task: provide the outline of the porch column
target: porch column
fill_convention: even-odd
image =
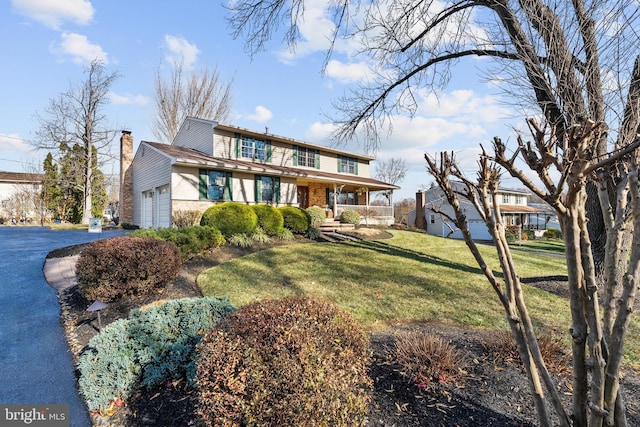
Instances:
[[[334,183],[333,200],[333,218],[335,219],[337,216],[337,184]]]

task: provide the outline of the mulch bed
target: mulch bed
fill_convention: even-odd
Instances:
[[[370,367],[370,375],[374,383],[367,426],[393,427],[398,426],[515,426],[537,426],[537,419],[531,400],[528,383],[517,359],[498,358],[487,349],[486,343],[495,336],[495,332],[461,328],[443,324],[418,323],[405,325],[394,325],[370,333],[372,356]],[[400,334],[416,330],[439,336],[465,354],[464,378],[460,381],[430,384],[425,388],[419,388],[394,361],[393,351],[395,337]],[[109,418],[93,417],[95,425],[138,426],[189,426],[198,425],[195,413],[197,394],[182,381],[176,384],[166,384],[153,390],[143,391],[120,408]],[[157,294],[140,298],[134,298],[112,304],[101,312],[101,321],[103,326],[117,319],[127,317],[131,310],[156,301],[202,295],[194,281],[201,271],[236,257],[267,248],[270,245],[256,245],[250,248],[227,246],[186,262],[177,278]],[[89,303],[75,287],[60,294],[61,316],[73,356],[77,359],[82,349],[98,331],[97,317],[95,313],[86,313]],[[628,408],[629,425],[640,425],[640,374],[628,369],[621,383]],[[528,284],[564,296],[566,292],[566,277],[548,277],[537,280],[527,279]],[[556,377],[559,389],[569,405],[571,394],[568,373]],[[47,257],[58,257],[79,254],[84,244],[51,252]],[[370,232],[358,236],[372,240],[389,235],[383,231],[375,233]],[[297,242],[280,242],[277,244],[294,244]]]

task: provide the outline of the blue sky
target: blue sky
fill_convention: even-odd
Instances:
[[[369,73],[366,63],[353,55],[354,46],[340,42],[325,74],[320,74],[327,47],[328,20],[322,8],[326,1],[309,0],[301,32],[304,40],[290,53],[277,35],[262,53],[251,58],[244,52],[242,39],[234,40],[225,21],[223,3],[209,0],[104,1],[74,0],[11,0],[0,5],[0,56],[3,60],[0,70],[0,171],[27,171],[40,166],[46,153],[35,151],[29,144],[38,128],[37,114],[43,114],[50,100],[84,79],[84,68],[94,59],[102,60],[109,71],[118,71],[122,77],[113,84],[107,114],[114,127],[131,130],[135,141],[155,141],[151,127],[154,116],[154,73],[160,67],[161,72],[169,72],[172,61],[183,58],[188,69],[217,68],[224,80],[233,79],[233,112],[229,124],[259,130],[268,126],[271,133],[328,146],[331,127],[323,114],[332,112],[332,102]],[[420,90],[420,105],[414,118],[392,117],[393,134],[384,136],[377,154],[378,159],[403,158],[410,169],[394,199],[413,197],[420,186],[432,182],[425,170],[424,152],[455,150],[467,169],[474,169],[479,143],[488,143],[495,134],[507,139],[510,132],[508,125],[509,109],[501,104],[497,88],[483,81],[477,71],[482,61],[469,61],[457,68],[447,90],[436,94]],[[349,144],[340,148],[362,153],[364,148]],[[117,167],[112,167],[107,173],[118,172]]]

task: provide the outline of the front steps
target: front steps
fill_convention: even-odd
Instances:
[[[341,223],[333,218],[328,218],[321,226],[320,224],[319,230],[324,233],[325,233],[354,230],[356,225],[350,224]]]

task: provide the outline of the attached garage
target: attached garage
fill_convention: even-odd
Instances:
[[[156,188],[156,189],[143,192],[142,197],[143,202],[141,228],[166,228],[171,227],[171,199],[170,197],[169,184]]]

